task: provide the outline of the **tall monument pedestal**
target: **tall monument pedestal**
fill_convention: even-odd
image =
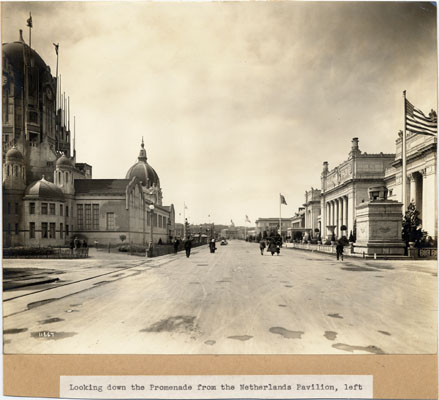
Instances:
[[[355,253],[370,255],[404,255],[405,249],[405,244],[402,240],[402,203],[386,199],[387,195],[387,189],[381,188],[369,188],[370,202],[360,204],[356,209],[357,239],[353,249]]]

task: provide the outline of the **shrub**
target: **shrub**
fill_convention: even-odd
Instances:
[[[7,248],[3,249],[3,256],[6,257],[28,256],[45,256],[54,254],[54,249],[51,247],[16,247],[12,248]]]

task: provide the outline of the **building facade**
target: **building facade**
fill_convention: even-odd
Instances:
[[[305,192],[305,203],[303,204],[304,208],[304,227],[310,232],[312,237],[319,236],[315,229],[318,229],[321,233],[321,223],[320,219],[321,209],[321,190],[315,189],[311,187],[311,189]]]
[[[428,233],[432,237],[437,238],[437,137],[407,132],[406,146],[407,150],[407,165],[406,196],[405,203],[407,207],[410,202],[414,203],[422,221],[422,229]],[[395,158],[391,165],[386,169],[384,181],[388,189],[389,199],[398,201],[404,203],[402,196],[402,132],[400,132],[396,141],[396,151]]]
[[[390,167],[395,158],[395,154],[371,154],[363,153],[359,148],[359,142],[358,138],[353,138],[351,150],[348,156],[348,159],[337,166],[333,169],[329,170],[328,162],[323,162],[323,170],[321,174],[321,218],[320,216],[322,237],[330,238],[333,229],[336,237],[340,237],[342,233],[341,228],[344,224],[347,233],[354,230],[354,223],[356,216],[356,207],[360,204],[368,200],[368,188],[374,186],[383,186],[386,168]]]
[[[76,163],[76,152],[74,146],[72,151],[69,117],[62,104],[58,108],[57,99],[57,78],[52,76],[49,68],[37,53],[26,44],[20,31],[20,41],[4,44],[2,48],[3,82],[2,98],[3,204],[3,246],[65,246],[76,236],[91,243],[121,243],[121,236],[130,243],[146,245],[151,242],[169,242],[175,235],[175,213],[173,205],[166,206],[162,204],[162,191],[158,175],[148,162],[143,140],[137,162],[129,169],[124,179],[92,179],[92,166],[86,163]]]

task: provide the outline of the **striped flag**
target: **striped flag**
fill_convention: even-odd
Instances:
[[[280,204],[283,205],[281,204],[287,205],[287,203],[285,198],[281,193],[280,195]]]
[[[406,99],[405,101],[406,123],[406,130],[416,134],[421,134],[433,136],[436,136],[438,131],[437,128],[437,113],[432,109],[427,117],[422,111],[415,107]]]

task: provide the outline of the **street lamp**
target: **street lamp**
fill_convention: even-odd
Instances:
[[[152,205],[149,205],[150,213],[150,237],[149,250],[148,248],[149,253],[149,257],[152,257],[153,255],[153,223],[154,207],[155,209],[154,204],[150,204]]]

